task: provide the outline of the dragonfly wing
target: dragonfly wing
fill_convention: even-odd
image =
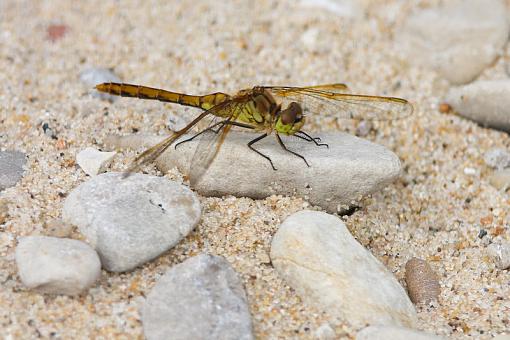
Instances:
[[[229,122],[235,122],[243,108],[244,102],[236,102],[232,101],[230,105],[223,110],[221,115],[216,116],[211,122],[208,128],[202,132],[196,149],[191,162],[190,169],[190,183],[193,188],[198,183],[209,167],[218,153],[232,126]]]
[[[340,118],[363,120],[389,120],[405,118],[411,114],[413,110],[412,104],[401,98],[360,95],[342,93],[340,89],[331,88],[329,84],[323,87],[267,87],[268,90],[285,105],[286,103],[297,102],[301,104],[305,112],[328,115]]]
[[[152,162],[162,154],[167,148],[199,122],[203,120],[207,116],[211,116],[221,115],[224,110],[228,110],[229,105],[233,102],[229,100],[219,104],[206,111],[203,112],[185,127],[169,136],[159,143],[151,147],[135,157],[124,174],[125,177],[131,173],[137,171],[141,166]]]

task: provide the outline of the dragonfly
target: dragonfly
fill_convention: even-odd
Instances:
[[[339,83],[301,87],[279,86],[257,86],[239,91],[233,95],[220,92],[197,96],[134,84],[108,82],[96,85],[98,91],[120,96],[174,103],[204,110],[188,124],[159,143],[149,148],[134,158],[125,174],[136,172],[142,165],[152,162],[197,124],[208,117],[212,118],[208,127],[189,138],[175,144],[175,148],[182,143],[192,140],[201,135],[208,135],[200,140],[191,161],[191,175],[197,179],[205,172],[216,155],[232,127],[238,127],[256,131],[260,134],[248,142],[246,146],[268,161],[273,170],[277,170],[270,157],[257,150],[253,145],[270,135],[274,134],[279,145],[287,152],[302,159],[306,165],[310,166],[305,157],[285,146],[281,136],[294,136],[319,146],[329,146],[318,137],[314,137],[303,131],[309,114],[331,115],[340,118],[360,120],[389,120],[405,118],[413,113],[413,106],[406,100],[401,98],[353,94],[349,93],[347,85]]]

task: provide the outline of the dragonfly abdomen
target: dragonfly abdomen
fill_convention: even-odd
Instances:
[[[189,95],[160,89],[137,85],[121,83],[104,83],[96,86],[97,91],[105,92],[113,95],[117,95],[125,97],[133,97],[142,99],[155,100],[166,102],[175,103],[187,106],[200,108],[207,110],[221,103],[230,98],[230,96],[221,92],[200,96]]]

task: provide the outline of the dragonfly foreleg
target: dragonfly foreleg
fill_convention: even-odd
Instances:
[[[247,144],[250,149],[255,152],[269,161],[273,170],[277,170],[274,165],[271,159],[271,158],[252,147],[253,144],[259,141],[268,136],[268,134],[266,133],[252,140]]]
[[[295,152],[290,150],[286,147],[281,139],[281,137],[276,132],[276,137],[281,147],[286,151],[295,155],[296,156],[300,157],[305,163],[309,168],[310,166],[305,157]]]
[[[293,135],[299,138],[303,139],[310,142],[314,142],[316,146],[325,146],[329,149],[329,145],[325,143],[321,143],[320,144],[321,140],[319,137],[312,137],[306,133],[302,131],[298,131]]]

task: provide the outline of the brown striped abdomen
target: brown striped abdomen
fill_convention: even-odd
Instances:
[[[148,87],[144,86],[121,83],[103,83],[96,86],[97,91],[105,92],[113,95],[117,95],[125,97],[134,97],[142,99],[157,100],[164,102],[170,102],[188,106],[201,108],[207,110],[217,105],[230,98],[230,96],[221,92],[200,96],[195,96]]]

